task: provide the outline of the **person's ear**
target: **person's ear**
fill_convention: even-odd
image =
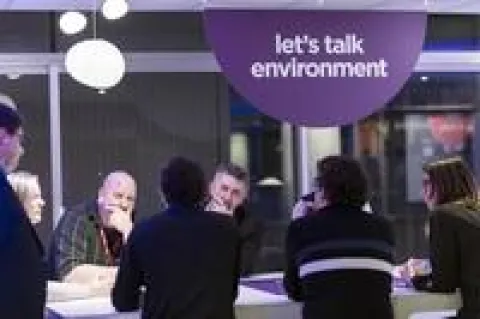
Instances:
[[[99,205],[103,205],[103,204],[105,200],[103,193],[103,188],[100,188],[97,195],[97,204]]]
[[[320,209],[326,207],[328,203],[328,201],[325,197],[325,195],[323,189],[321,189],[319,190],[314,192],[314,200],[312,206],[315,209]]]
[[[214,193],[215,191],[215,182],[213,179],[208,185],[208,192],[210,195]]]

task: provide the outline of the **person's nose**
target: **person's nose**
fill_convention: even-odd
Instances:
[[[232,193],[227,191],[226,193],[225,191],[223,198],[226,202],[230,203],[232,200]]]
[[[123,197],[120,201],[119,205],[120,207],[123,211],[127,211],[127,210],[129,207],[129,203],[128,199],[124,198]]]

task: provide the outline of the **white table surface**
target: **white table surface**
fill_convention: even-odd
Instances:
[[[290,319],[301,318],[301,305],[289,300],[286,296],[273,294],[257,289],[240,285],[239,292],[235,305],[237,319]],[[109,296],[105,295],[97,297],[91,297],[83,288],[73,285],[75,300],[63,301],[51,301],[46,304],[51,314],[48,319],[66,318],[71,319],[137,319],[141,317],[138,312],[130,313],[117,313],[111,303]],[[415,291],[407,288],[396,288],[392,294],[392,303],[396,319],[408,319],[411,314],[415,312],[434,310],[453,309],[458,309],[461,303],[459,294],[435,294]],[[250,280],[278,278],[278,274],[252,277]],[[86,294],[83,299],[77,299],[82,292]],[[49,285],[49,298],[53,296]]]

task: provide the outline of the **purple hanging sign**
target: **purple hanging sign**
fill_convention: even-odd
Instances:
[[[422,47],[426,26],[427,15],[423,12],[327,11],[287,10],[249,10],[207,9],[204,13],[204,20],[207,37],[224,74],[237,91],[264,113],[280,120],[307,126],[333,126],[351,123],[364,117],[383,107],[401,88],[412,72]]]

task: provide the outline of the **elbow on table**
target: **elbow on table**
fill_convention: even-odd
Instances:
[[[112,301],[113,306],[117,312],[128,312],[135,311],[139,309],[139,305],[138,301],[134,301],[133,298],[127,298],[124,296],[120,296],[114,291],[112,291],[111,299]]]
[[[135,305],[131,303],[125,303],[112,300],[113,305],[116,311],[119,312],[129,312],[138,310],[138,305]]]

